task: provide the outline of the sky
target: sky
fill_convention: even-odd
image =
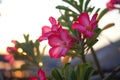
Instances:
[[[52,16],[56,18],[56,19],[60,16],[59,12],[55,7],[58,5],[68,5],[64,3],[63,4],[62,0],[0,0],[1,1],[0,6],[0,40],[0,51],[1,53],[5,53],[6,51],[6,47],[10,45],[11,45],[11,40],[15,40],[22,41],[23,39],[23,34],[30,34],[30,38],[34,40],[35,40],[40,36],[41,32],[41,27],[45,25],[49,25],[50,27],[50,24],[48,20],[49,17]],[[117,11],[113,11],[109,13],[107,14],[109,15],[105,15],[107,16],[102,19],[104,20],[100,22],[100,26],[102,27],[103,26],[107,23],[111,22],[115,22],[116,24],[117,25],[113,28],[103,32],[102,35],[104,35],[101,39],[105,40],[110,39],[112,41],[114,41],[119,38],[120,33],[120,15]],[[98,7],[103,8],[105,7],[105,3],[109,0],[91,0],[91,2],[90,4],[95,6]],[[108,38],[103,38],[106,37]],[[108,43],[107,41],[106,44]],[[114,35],[114,39],[113,37]],[[104,42],[103,43],[104,45]]]

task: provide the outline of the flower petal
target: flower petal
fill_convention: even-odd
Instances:
[[[50,37],[49,35],[48,42],[50,46],[57,46],[62,45],[63,41],[61,40],[59,35],[51,35]]]
[[[72,29],[76,29],[80,32],[85,32],[86,28],[78,23],[79,22],[75,22],[74,24],[73,22]]]
[[[96,20],[98,14],[94,14],[90,22],[91,24],[97,21]]]
[[[38,80],[38,78],[34,77],[30,77],[29,80]]]
[[[43,26],[42,29],[42,35],[45,35],[43,34],[47,33],[51,31],[51,28],[48,26]]]
[[[51,16],[50,18],[49,16],[49,20],[52,25],[56,25],[57,23],[56,19],[55,18]]]
[[[78,18],[79,23],[84,26],[88,26],[90,22],[89,16],[87,12],[83,12],[83,14],[82,12]]]
[[[61,39],[65,42],[69,42],[71,40],[70,37],[70,36],[67,30],[60,28],[59,31]]]
[[[37,39],[40,41],[47,40],[49,36],[53,34],[53,32],[48,32],[44,34]]]
[[[38,75],[40,79],[41,80],[47,80],[46,77],[45,72],[40,68],[38,71]]]
[[[41,41],[48,39],[48,36],[52,35],[51,34],[51,28],[48,26],[43,26],[42,29],[42,36],[40,36],[38,40]]]
[[[87,31],[85,34],[86,37],[91,38],[94,36],[94,32]]]
[[[13,54],[7,54],[9,55],[5,55],[4,58],[4,59],[9,61],[11,64],[15,61],[14,56]]]
[[[50,21],[52,25],[51,29],[52,31],[56,31],[61,27],[60,23],[57,23],[56,19],[52,17],[50,17],[49,20]]]
[[[66,53],[68,50],[68,49],[61,46],[54,46],[56,47],[52,47],[49,51],[50,57],[53,58],[59,58],[66,55]]]

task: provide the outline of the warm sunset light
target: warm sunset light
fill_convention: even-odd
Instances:
[[[53,16],[57,18],[60,14],[58,13],[59,11],[55,9],[55,6],[62,3],[61,1],[52,1],[44,0],[42,1],[38,0],[32,1],[34,0],[2,0],[0,4],[0,15],[1,13],[0,20],[0,27],[1,25],[0,34],[1,38],[0,39],[0,50],[1,54],[4,53],[6,53],[6,46],[9,46],[11,42],[11,40],[15,39],[16,40],[23,41],[23,34],[30,34],[30,38],[33,39],[33,40],[38,38],[41,33],[41,27],[45,25],[46,24],[50,25],[48,20],[49,16]],[[107,33],[112,31],[116,32],[120,32],[118,30],[120,24],[118,19],[116,22],[116,27],[113,29],[109,31],[105,31],[104,33],[106,37],[107,35],[109,39],[113,41],[115,40],[113,39],[118,39],[118,35],[115,35],[111,33]],[[104,19],[104,23],[101,20],[101,27],[105,25],[103,24],[106,23],[107,23],[111,20],[111,22],[115,22],[116,18],[120,17],[120,15],[117,15],[115,11],[113,14],[116,14],[113,18],[112,16],[114,15],[110,15],[111,16],[111,18],[109,17],[109,19],[107,20]],[[99,1],[97,0],[92,0],[91,3],[98,7],[102,7],[100,8],[106,7],[104,6],[106,5],[102,6],[108,0],[103,0]],[[98,2],[99,2],[99,4],[94,4]],[[106,44],[108,42],[104,40]],[[100,4],[100,2],[101,2],[103,3]],[[105,17],[108,17],[109,15],[107,16]],[[114,36],[115,38],[112,37]]]
[[[120,0],[0,0],[0,80],[49,80],[70,80],[99,80],[120,79],[120,39]]]

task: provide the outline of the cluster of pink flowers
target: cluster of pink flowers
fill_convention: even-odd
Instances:
[[[70,49],[75,46],[77,41],[78,43],[78,39],[77,36],[73,35],[70,34],[67,29],[63,28],[59,22],[57,22],[57,20],[55,18],[51,17],[50,16],[49,20],[52,26],[51,27],[49,26],[43,26],[42,29],[42,34],[39,38],[38,40],[40,41],[40,42],[44,40],[48,40],[48,43],[51,47],[49,51],[49,54],[51,58],[60,58],[66,56],[66,54]],[[94,31],[96,27],[98,22],[97,19],[97,14],[94,14],[90,20],[90,18],[87,12],[85,12],[81,13],[78,17],[78,20],[73,22],[72,26],[71,26],[73,30],[77,30],[79,35],[82,35],[82,37],[91,39],[94,35],[95,34]],[[17,52],[18,48],[16,46],[16,41],[11,41],[15,44],[14,45],[13,47],[7,47],[7,51],[9,54],[10,55],[6,55],[3,57],[11,63],[13,63],[14,59],[14,54],[11,54]],[[44,71],[40,68],[38,72],[39,80],[45,80],[47,79]],[[38,80],[38,78],[34,77],[32,77],[28,80]]]
[[[115,6],[117,5],[120,5],[120,0],[111,0],[106,4],[108,5],[106,5],[109,10],[118,9],[120,10],[120,7]]]
[[[42,41],[48,39],[48,42],[51,47],[51,49],[49,51],[50,57],[53,58],[59,58],[66,55],[66,53],[72,46],[71,42],[74,40],[74,37],[70,35],[66,29],[63,29],[61,25],[59,24],[61,23],[57,23],[57,21],[52,17],[49,18],[50,23],[51,21],[52,27],[47,26],[43,26],[42,29],[42,36],[39,37],[39,41]]]
[[[47,26],[43,26],[42,29],[42,34],[39,38],[39,40],[40,42],[44,40],[48,40],[48,42],[51,47],[49,51],[50,57],[53,58],[59,58],[63,56],[64,57],[69,49],[74,46],[74,43],[78,41],[75,41],[78,39],[74,37],[70,34],[69,33],[66,29],[63,29],[59,22],[56,21],[55,18],[51,17],[49,19],[50,23],[51,21],[52,27]],[[80,14],[77,21],[74,21],[74,22],[71,27],[72,27],[73,31],[74,29],[78,30],[79,34],[86,38],[87,38],[91,39],[94,35],[94,30],[96,27],[98,22],[96,18],[97,18],[97,14],[94,14],[91,20],[90,19],[90,18],[87,12],[84,12]],[[44,78],[45,76],[44,72],[42,72],[39,74],[38,72],[39,76],[41,73],[40,79],[41,80],[47,80]],[[32,79],[30,80],[38,80],[34,78]]]
[[[58,22],[52,17],[50,17],[49,19],[50,23],[51,21],[52,27],[47,26],[43,26],[42,29],[42,34],[39,38],[39,41],[48,40],[48,42],[51,47],[51,49],[49,51],[50,57],[53,58],[59,58],[63,56],[64,57],[69,49],[74,46],[74,43],[78,41],[75,41],[78,39],[74,37],[70,34],[69,33],[66,29],[63,29],[59,22]],[[96,20],[97,16],[97,14],[94,14],[91,20],[90,19],[90,18],[87,12],[84,12],[79,15],[81,16],[79,16],[77,21],[76,21],[72,24],[72,28],[73,30],[75,29],[79,31],[79,34],[81,34],[86,38],[92,38],[94,35],[94,29],[96,28],[98,21]]]

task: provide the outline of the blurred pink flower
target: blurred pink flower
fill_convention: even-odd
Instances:
[[[38,71],[38,75],[40,80],[47,80],[46,76],[44,71],[40,68]]]
[[[52,25],[52,27],[47,26],[43,26],[42,29],[42,36],[39,37],[39,41],[42,41],[48,39],[48,38],[52,33],[53,35],[55,31],[56,31],[61,27],[59,23],[56,23],[58,22],[54,19],[56,18],[50,17],[49,20]]]
[[[6,49],[9,54],[8,55],[4,55],[4,59],[10,62],[8,63],[12,63],[11,64],[15,61],[14,57],[14,53],[17,52],[18,47],[17,49],[16,45],[16,41],[14,40],[10,41],[15,45],[12,47],[7,47]]]
[[[30,77],[29,80],[38,80],[38,78],[34,77]]]
[[[4,59],[8,61],[10,61],[8,62],[12,64],[13,63],[15,59],[14,60],[14,55],[12,54],[7,54],[9,55],[4,55]]]
[[[87,12],[84,12],[80,14],[77,21],[74,22],[72,26],[72,29],[76,29],[81,33],[85,36],[83,37],[92,38],[94,35],[94,30],[97,25],[98,21],[96,20],[97,16],[97,14],[95,14],[93,15],[91,21]]]
[[[120,10],[120,7],[114,6],[118,4],[119,6],[120,4],[120,0],[110,0],[106,5],[109,10],[118,9]]]
[[[35,77],[30,77],[29,80],[47,80],[46,76],[44,71],[40,68],[38,71],[38,75],[39,79]]]
[[[15,45],[12,47],[7,47],[6,49],[8,53],[12,53],[16,52],[18,48],[17,49],[16,42],[17,41],[13,40],[11,42]]]
[[[69,35],[68,31],[64,29],[60,28],[55,34],[51,35],[48,39],[49,45],[52,47],[49,51],[50,57],[53,58],[59,58],[66,55],[67,51],[71,48],[73,43],[71,42],[75,39],[70,35]]]
[[[12,53],[16,52],[18,48],[16,47],[7,47],[7,51],[8,53]]]

